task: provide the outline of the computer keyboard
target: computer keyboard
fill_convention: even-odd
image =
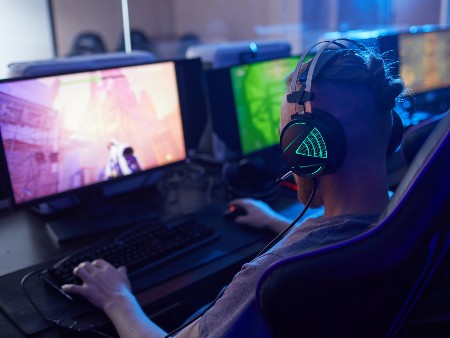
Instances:
[[[41,278],[61,291],[60,286],[64,284],[81,284],[81,280],[73,274],[73,269],[83,261],[91,261],[101,257],[116,267],[126,266],[128,275],[131,280],[142,272],[155,268],[168,261],[190,252],[219,238],[218,234],[211,228],[190,217],[157,224],[142,224],[131,229],[120,235],[113,240],[104,242],[75,253],[61,260],[41,273]]]

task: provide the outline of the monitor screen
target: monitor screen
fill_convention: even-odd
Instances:
[[[432,31],[400,34],[398,39],[400,68],[400,75],[408,89],[411,89],[412,94],[418,94],[448,87],[450,83],[450,30],[443,30],[441,31]]]
[[[19,204],[41,201],[62,193],[112,180],[185,160],[186,154],[175,63],[171,62],[156,63],[25,79],[13,79],[0,81],[0,127],[3,155],[8,172],[13,202]]]
[[[285,58],[236,66],[230,68],[231,81],[233,92],[235,109],[237,117],[239,136],[241,143],[241,151],[244,156],[249,154],[279,144],[279,139],[278,129],[280,122],[280,109],[283,98],[286,93],[286,88],[285,81],[287,77],[295,68],[299,58],[297,57]]]

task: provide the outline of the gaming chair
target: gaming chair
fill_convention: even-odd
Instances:
[[[401,151],[405,160],[407,164],[411,163],[418,151],[439,122],[447,113],[443,113],[438,115],[435,115],[420,123],[411,127],[405,131],[401,147]]]
[[[392,337],[396,336],[413,337],[428,336],[433,331],[433,337],[450,336],[450,256],[448,250],[450,243],[450,117],[448,113],[436,127],[415,157],[388,206],[375,224],[362,234],[344,241],[294,256],[275,263],[266,270],[260,280],[257,290],[257,304],[265,321],[275,337]]]

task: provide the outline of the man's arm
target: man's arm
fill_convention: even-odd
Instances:
[[[98,259],[91,263],[87,262],[82,263],[74,269],[74,274],[83,281],[83,285],[64,285],[63,289],[68,292],[79,295],[85,298],[97,307],[103,310],[110,319],[121,337],[124,338],[138,338],[147,337],[149,338],[164,337],[167,333],[149,319],[140,306],[131,291],[130,283],[127,277],[125,268],[121,267],[117,269],[107,262],[101,259]]]
[[[292,221],[289,219],[278,213],[263,201],[249,198],[243,198],[241,199],[236,199],[230,202],[230,203],[244,208],[247,213],[246,215],[240,216],[235,219],[236,223],[248,225],[255,228],[265,229],[269,229],[278,234],[288,227]]]
[[[130,295],[121,299],[118,297],[115,302],[111,304],[106,308],[104,310],[107,315],[122,338],[129,338],[146,337],[150,338],[157,337],[163,337],[167,334],[163,330],[148,318],[136,300],[134,296]]]

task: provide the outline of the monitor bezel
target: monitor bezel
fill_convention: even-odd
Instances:
[[[6,151],[4,148],[3,140],[0,127],[0,168],[6,172],[2,176],[5,181],[6,191],[10,200],[11,209],[21,209],[39,205],[43,203],[50,203],[55,202],[63,198],[88,192],[90,190],[98,192],[100,191],[102,196],[107,200],[107,196],[102,192],[104,187],[110,186],[118,183],[122,183],[139,177],[148,175],[159,170],[165,170],[171,167],[190,162],[186,138],[186,111],[188,108],[183,103],[185,92],[186,91],[180,78],[183,78],[182,69],[183,65],[191,63],[200,63],[200,59],[182,60],[167,60],[157,60],[150,62],[146,62],[120,66],[120,65],[101,67],[94,69],[61,72],[57,74],[17,77],[0,79],[0,84],[5,83],[67,75],[73,74],[90,73],[103,70],[122,68],[138,67],[145,65],[165,63],[172,63],[174,67],[177,85],[178,97],[178,102],[180,109],[180,116],[182,125],[183,139],[183,144],[185,155],[183,159],[152,168],[147,169],[128,175],[118,177],[111,180],[97,182],[53,194],[19,202],[15,200],[13,185],[10,176],[10,172],[6,157]]]

